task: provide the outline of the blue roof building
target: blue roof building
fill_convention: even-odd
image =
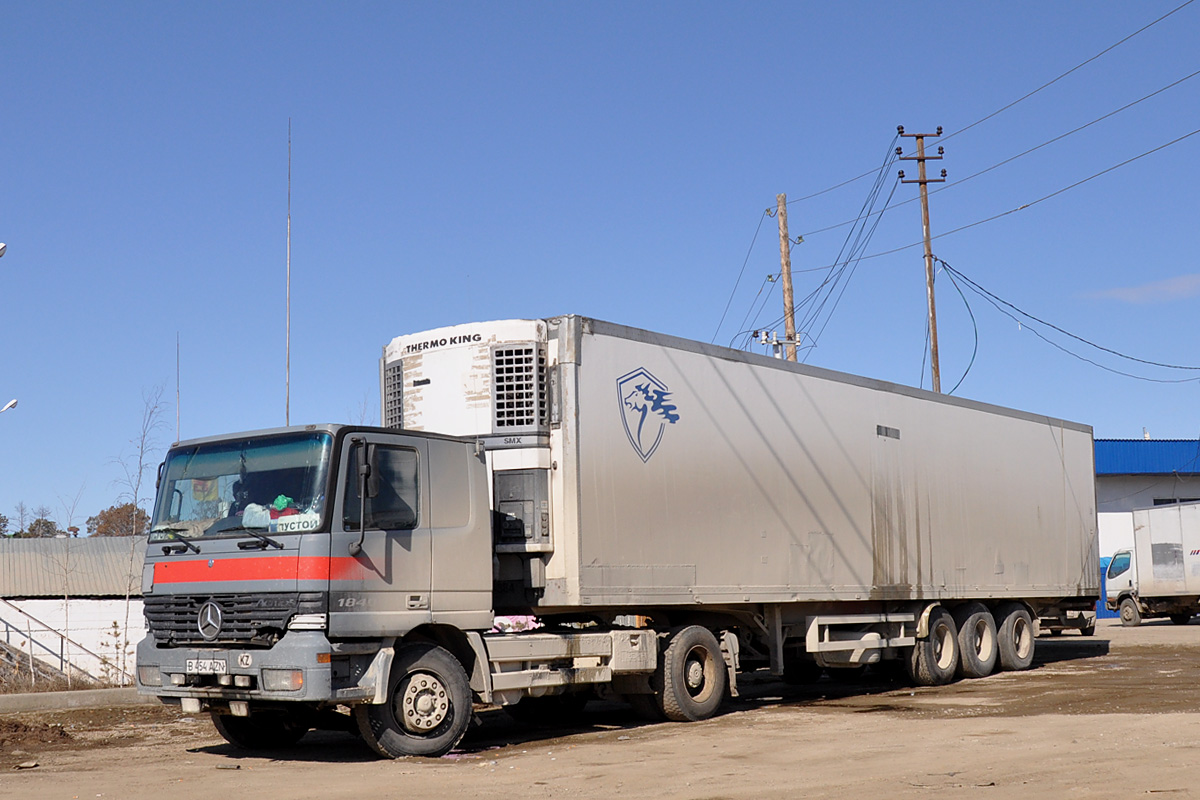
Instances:
[[[1170,440],[1142,439],[1096,439],[1095,444],[1097,507],[1098,512],[1124,511],[1184,501],[1200,500],[1200,439]]]

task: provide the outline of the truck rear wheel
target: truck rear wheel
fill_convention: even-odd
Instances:
[[[1120,618],[1122,626],[1131,627],[1135,627],[1141,624],[1141,613],[1136,601],[1130,597],[1126,597],[1120,601],[1119,612]]]
[[[446,650],[433,644],[420,643],[406,646],[396,654],[388,682],[387,701],[381,705],[367,704],[357,706],[354,713],[360,734],[370,747],[382,756],[390,758],[413,756],[439,757],[449,752],[463,737],[470,723],[472,712],[471,692],[467,675],[458,660]]]
[[[944,608],[938,607],[930,613],[927,638],[918,640],[911,650],[907,662],[909,676],[915,684],[922,686],[942,685],[951,682],[955,676],[959,660],[957,631],[953,618]]]
[[[1178,612],[1180,613],[1171,614],[1170,617],[1171,622],[1177,625],[1185,625],[1189,624],[1192,617],[1193,616],[1191,612]]]
[[[1032,665],[1035,646],[1032,618],[1027,608],[1020,603],[1008,603],[997,608],[996,618],[1000,620],[998,635],[998,648],[999,662],[1002,669],[1010,671],[1018,671],[1027,669]]]
[[[708,629],[698,626],[688,626],[672,635],[652,682],[656,698],[666,719],[677,721],[696,721],[709,718],[715,714],[723,699],[726,687],[726,668],[717,639]]]
[[[972,678],[986,677],[994,671],[998,659],[997,630],[995,621],[989,610],[980,603],[968,603],[956,609],[953,616],[958,628],[958,642],[960,654],[959,672],[963,677]]]
[[[293,745],[303,737],[311,727],[309,715],[303,710],[292,711],[257,711],[245,717],[214,713],[210,716],[217,731],[228,743],[247,750],[259,750],[280,749]]]

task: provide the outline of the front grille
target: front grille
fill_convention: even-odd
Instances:
[[[292,616],[296,614],[324,613],[327,607],[326,594],[319,592],[236,595],[151,595],[144,597],[144,611],[148,629],[159,644],[231,644],[271,646],[283,635]],[[215,639],[205,639],[199,629],[198,623],[201,606],[210,601],[216,602],[222,613],[221,631]]]

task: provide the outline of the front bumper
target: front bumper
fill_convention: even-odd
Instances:
[[[138,693],[163,698],[199,698],[220,703],[231,701],[303,702],[308,703],[336,700],[331,653],[334,649],[322,631],[290,631],[269,649],[211,646],[168,647],[158,646],[150,634],[139,643],[136,656]],[[296,688],[278,688],[283,683]],[[296,687],[296,672],[301,674]]]

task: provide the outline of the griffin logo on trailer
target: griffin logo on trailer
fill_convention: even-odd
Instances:
[[[647,462],[661,443],[667,424],[674,424],[680,419],[676,405],[669,401],[670,393],[668,387],[644,368],[639,368],[617,379],[618,398],[624,427],[631,444],[643,462]]]

